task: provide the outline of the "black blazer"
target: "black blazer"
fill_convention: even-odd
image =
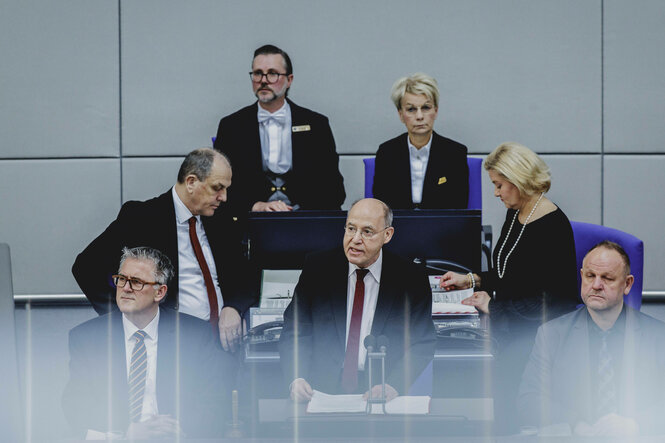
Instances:
[[[158,197],[145,201],[127,201],[122,207],[116,219],[78,255],[72,269],[73,274],[83,292],[100,315],[117,308],[115,304],[115,292],[110,276],[117,272],[123,247],[149,246],[158,249],[169,257],[175,269],[175,274],[168,286],[168,296],[164,302],[165,307],[178,309],[179,284],[177,232],[175,218],[175,210],[171,188]],[[241,247],[232,220],[217,213],[211,217],[201,217],[202,222],[214,257],[220,287],[224,301],[224,305],[233,307],[242,314],[258,300],[257,284],[242,253]]]
[[[385,202],[393,209],[412,209],[417,207],[424,209],[462,209],[467,208],[468,200],[468,179],[467,150],[466,146],[433,132],[429,158],[423,185],[422,202],[416,206],[412,200],[410,162],[407,132],[380,145],[376,155],[373,188],[374,197]]]
[[[288,99],[291,110],[292,127],[308,125],[310,129],[292,133],[292,168],[289,172],[286,193],[294,204],[300,205],[300,209],[324,209],[339,210],[345,198],[343,178],[339,171],[337,154],[333,136],[327,117],[297,105]],[[256,201],[266,201],[272,193],[264,174],[258,119],[257,121],[258,104],[255,103],[221,119],[214,147],[228,156],[231,161],[233,172],[232,185],[228,193],[229,202],[236,215],[244,216],[243,212],[249,211]]]
[[[213,437],[222,435],[222,424],[228,419],[229,390],[234,362],[231,356],[223,351],[209,324],[194,317],[164,308],[160,308],[156,378],[156,395],[160,414],[168,414],[178,419],[183,430],[189,436]],[[87,429],[109,432],[113,431],[126,432],[129,423],[125,344],[121,313],[116,311],[109,314],[92,319],[72,329],[69,334],[70,363],[69,368],[70,378],[64,392],[62,402],[64,413],[78,437],[83,437]]]
[[[279,344],[282,367],[287,386],[296,378],[301,377],[307,380],[313,388],[329,393],[341,393],[341,377],[345,355],[347,303],[348,262],[342,248],[311,254],[307,258],[292,300],[284,315],[285,322]],[[371,332],[373,336],[386,335],[390,341],[386,364],[387,383],[394,387],[400,395],[406,394],[407,390],[433,357],[435,342],[434,326],[431,317],[432,296],[428,280],[422,269],[404,259],[384,250],[379,293]],[[365,383],[358,387],[363,393],[367,388]]]

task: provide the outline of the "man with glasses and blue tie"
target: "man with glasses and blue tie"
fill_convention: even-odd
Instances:
[[[214,437],[221,436],[222,426],[226,418],[223,405],[229,404],[228,390],[223,386],[230,380],[231,356],[224,352],[209,325],[200,319],[159,306],[167,296],[167,283],[175,271],[169,259],[158,250],[147,247],[123,248],[119,270],[112,277],[116,287],[116,301],[120,312],[114,311],[81,324],[70,331],[70,379],[63,396],[63,409],[77,437],[102,438],[125,436],[130,439],[182,436]]]
[[[353,394],[364,393],[368,390],[367,351],[363,343],[368,335],[388,337],[388,346],[386,361],[386,399],[390,400],[398,395],[405,395],[409,387],[433,358],[435,337],[431,313],[432,294],[424,268],[382,249],[393,237],[392,212],[381,200],[364,199],[355,203],[349,210],[345,226],[342,247],[308,255],[292,300],[284,315],[284,326],[279,343],[281,364],[291,398],[296,401],[310,401],[314,389],[331,394]],[[379,378],[373,378],[378,382],[372,389],[372,396],[377,397],[381,387]]]
[[[233,166],[234,186],[229,192],[229,204],[236,216],[244,216],[247,211],[288,211],[296,209],[340,209],[345,197],[343,179],[339,171],[335,143],[328,120],[325,116],[297,105],[286,97],[293,81],[292,63],[287,53],[274,45],[264,45],[256,50],[249,75],[257,102],[221,119],[219,125],[214,147],[228,156]]]

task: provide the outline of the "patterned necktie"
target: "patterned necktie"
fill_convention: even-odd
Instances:
[[[346,393],[351,393],[356,390],[358,383],[358,364],[359,350],[360,334],[362,319],[365,287],[364,283],[364,279],[368,272],[368,269],[356,269],[356,282],[352,312],[348,335],[342,379],[342,387]]]
[[[612,357],[608,347],[609,331],[603,331],[598,361],[598,406],[597,410],[598,418],[612,412],[616,412],[616,393],[614,379],[614,371],[612,361]]]
[[[217,297],[214,284],[212,279],[211,274],[203,253],[196,231],[196,217],[192,217],[188,220],[189,224],[189,232],[190,240],[194,250],[196,257],[201,269],[205,284],[209,302],[210,312],[209,322],[214,326],[217,326],[219,316],[218,309]]]
[[[129,395],[129,414],[131,422],[138,422],[141,417],[142,408],[145,388],[147,371],[147,355],[144,341],[146,334],[143,330],[138,330],[132,336],[136,342],[132,355],[130,365],[130,369],[128,377]]]

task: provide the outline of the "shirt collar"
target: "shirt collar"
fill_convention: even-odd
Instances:
[[[594,322],[587,308],[587,320],[590,330],[595,334],[601,336],[604,332],[608,332],[614,335],[624,336],[623,335],[625,331],[626,319],[626,304],[624,303],[621,311],[614,324],[606,331],[602,331],[600,327]]]
[[[261,112],[268,113],[266,114],[272,115],[280,113],[285,113],[286,115],[290,115],[290,107],[287,100],[285,100],[283,106],[279,108],[279,109],[272,113],[261,107],[259,103],[257,101],[257,115]]]
[[[191,212],[182,201],[178,195],[176,191],[175,186],[173,186],[172,191],[172,195],[174,203],[175,213],[177,222],[180,224],[188,223],[188,221],[193,215]],[[200,216],[196,216],[196,220],[200,222]]]
[[[158,326],[160,314],[159,308],[155,316],[146,327],[142,329],[146,334],[146,338],[156,341],[158,334]],[[130,321],[123,312],[122,316],[123,326],[125,337],[125,341],[128,341],[139,328]]]
[[[419,149],[416,148],[411,142],[407,134],[407,139],[410,155],[413,156],[417,154],[415,153],[423,153],[423,154],[428,156],[430,151],[432,141],[433,137],[433,133],[429,139],[426,145]]]
[[[382,248],[376,261],[371,265],[367,268],[369,272],[379,284],[380,282],[381,273],[382,267]],[[359,267],[349,262],[349,267],[348,274],[349,278]]]

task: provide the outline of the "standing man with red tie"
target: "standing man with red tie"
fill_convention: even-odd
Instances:
[[[115,221],[78,256],[72,268],[73,274],[82,290],[99,315],[117,309],[114,302],[114,290],[110,277],[113,273],[123,247],[149,246],[161,251],[174,263],[175,275],[170,285],[170,297],[164,301],[166,306],[211,322],[218,329],[221,342],[225,350],[234,350],[241,337],[241,316],[256,300],[256,292],[250,278],[251,273],[240,248],[240,243],[232,234],[231,220],[214,215],[218,207],[226,201],[227,188],[231,185],[232,173],[230,163],[224,155],[207,147],[189,153],[181,165],[176,185],[160,196],[143,202],[129,201],[123,205]]]
[[[343,180],[338,167],[338,157],[332,132],[327,117],[297,105],[286,97],[294,79],[292,61],[285,51],[273,45],[264,45],[255,51],[249,75],[257,102],[221,119],[218,129],[214,147],[228,156],[234,168],[234,187],[229,193],[229,204],[234,216],[243,217],[247,211],[288,211],[296,209],[324,209],[339,210],[345,199]]]
[[[289,385],[291,398],[297,401],[309,401],[314,389],[329,393],[364,393],[368,387],[365,369],[367,351],[362,343],[367,335],[385,335],[389,341],[386,363],[386,393],[388,400],[405,393],[433,357],[435,341],[434,329],[431,317],[431,291],[427,277],[421,267],[381,249],[393,237],[392,212],[383,202],[373,199],[365,199],[357,202],[349,210],[344,231],[343,248],[308,255],[291,303],[284,314],[285,323],[280,340],[280,358],[284,375]]]

